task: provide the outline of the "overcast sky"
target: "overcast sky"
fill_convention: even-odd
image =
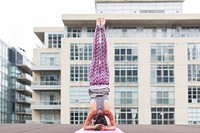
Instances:
[[[56,27],[63,26],[62,18],[62,14],[95,14],[95,7],[94,0],[0,0],[0,39],[2,40],[11,46],[20,47],[25,49],[27,57],[32,58],[33,48],[36,48],[36,44],[41,45],[40,41],[33,32],[33,27]],[[200,0],[186,0],[183,4],[183,13],[200,13]]]

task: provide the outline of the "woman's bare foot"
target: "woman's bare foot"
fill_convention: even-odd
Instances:
[[[106,21],[104,18],[101,18],[101,25],[104,26]]]
[[[99,26],[101,25],[101,20],[102,19],[98,18],[96,20],[96,25],[100,25]]]

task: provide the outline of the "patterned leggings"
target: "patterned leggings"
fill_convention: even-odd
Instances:
[[[105,26],[101,27],[97,25],[95,29],[94,38],[92,53],[92,59],[90,67],[90,75],[89,73],[90,79],[90,85],[109,85],[109,71],[107,59],[107,44],[105,34]],[[99,35],[101,31],[101,44],[99,41]]]

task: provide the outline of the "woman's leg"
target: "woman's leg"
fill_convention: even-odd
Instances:
[[[105,20],[103,17],[101,20],[101,49],[102,53],[101,51],[100,63],[101,61],[100,66],[100,78],[101,84],[105,85],[109,85],[109,72],[107,52],[107,43],[105,33]]]
[[[98,17],[96,26],[95,30],[93,44],[92,55],[92,59],[90,67],[90,74],[89,72],[90,80],[90,85],[95,85],[99,84],[99,78],[98,80],[99,76],[99,44],[100,46],[99,41],[99,34],[101,29],[100,26],[100,17],[99,19]]]

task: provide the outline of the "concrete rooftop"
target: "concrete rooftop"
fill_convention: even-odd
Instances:
[[[82,128],[83,125],[72,125],[60,124],[56,125],[52,124],[0,124],[0,133],[73,133],[78,130]],[[200,125],[118,125],[117,127],[123,131],[125,133],[200,133]]]

